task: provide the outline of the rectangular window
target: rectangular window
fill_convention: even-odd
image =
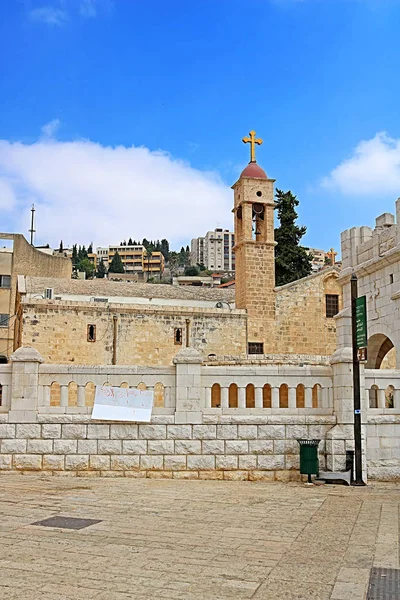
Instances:
[[[328,318],[332,318],[339,313],[339,296],[335,294],[326,294],[325,299],[326,297],[326,317]]]
[[[248,345],[248,354],[264,354],[263,345],[263,343],[251,342],[249,342]]]
[[[391,274],[389,275],[390,283],[391,285],[394,281],[394,277],[393,274]]]
[[[174,344],[177,345],[182,345],[182,328],[175,328],[174,331]]]
[[[9,319],[9,315],[7,314],[1,314],[0,312],[0,327],[8,327]]]
[[[96,325],[90,324],[87,327],[87,341],[90,342],[95,342],[96,340]]]
[[[10,288],[11,286],[11,276],[7,275],[0,275],[0,288]]]

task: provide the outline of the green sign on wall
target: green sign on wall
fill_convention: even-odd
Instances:
[[[367,347],[368,343],[367,334],[367,316],[366,299],[366,295],[356,298],[356,338],[357,348],[362,348]]]

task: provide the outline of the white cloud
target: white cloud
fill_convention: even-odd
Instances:
[[[45,138],[53,138],[58,130],[61,124],[60,120],[58,119],[53,119],[53,120],[46,124],[41,128],[42,134]]]
[[[232,226],[231,217],[232,194],[215,173],[202,172],[162,151],[151,151],[144,147],[108,147],[86,140],[62,142],[49,137],[32,144],[0,140],[0,185],[9,191],[3,195],[15,204],[10,224],[18,231],[26,231],[30,205],[35,201],[37,220],[37,242],[47,242],[56,246],[62,238],[65,244],[94,242],[96,246],[113,244],[131,236],[136,239],[145,237],[154,239],[166,237],[174,244],[188,243],[191,237],[202,235],[218,223],[227,228]]]
[[[352,155],[332,170],[328,177],[323,179],[322,186],[329,189],[339,190],[342,194],[355,195],[383,195],[400,194],[400,139],[391,138],[384,132],[379,132],[370,140],[361,141],[354,150]]]
[[[85,17],[90,18],[94,17],[97,15],[97,11],[95,3],[95,0],[81,0],[80,5],[80,14]]]
[[[64,25],[68,18],[67,12],[63,9],[52,6],[48,5],[50,6],[45,6],[31,10],[29,14],[32,19],[36,21],[40,21],[52,26],[59,26]]]

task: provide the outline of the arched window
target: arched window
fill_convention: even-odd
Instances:
[[[282,408],[288,408],[288,385],[286,384],[282,384],[279,389],[279,407]]]
[[[85,406],[87,407],[91,407],[94,405],[95,389],[95,384],[92,382],[88,382],[85,387]]]
[[[232,408],[237,408],[238,406],[238,388],[237,384],[233,383],[229,386],[229,407]]]
[[[57,382],[53,382],[50,387],[50,406],[60,406],[60,402],[61,394],[60,384]]]
[[[146,390],[147,388],[146,384],[143,382],[142,382],[138,384],[137,389],[140,390]]]
[[[155,384],[154,389],[154,407],[163,408],[164,406],[164,385],[160,382],[159,382]]]
[[[296,408],[305,408],[305,388],[303,384],[298,384],[296,390]]]
[[[394,386],[392,385],[388,385],[385,391],[385,407],[389,409],[393,409],[394,407]]]
[[[211,392],[211,407],[215,408],[219,408],[221,404],[221,388],[220,384],[216,383],[212,385]]]
[[[254,385],[250,383],[246,387],[246,408],[255,408],[255,389]]]
[[[378,386],[376,385],[372,385],[369,391],[369,408],[378,408]]]
[[[127,389],[129,389],[129,384],[127,382],[123,382],[120,384],[120,388]]]
[[[76,407],[77,405],[77,401],[78,387],[76,383],[74,382],[70,382],[68,386],[68,406],[71,407]]]
[[[318,408],[320,403],[321,384],[315,384],[312,389],[312,408]]]
[[[266,383],[263,387],[263,408],[271,408],[272,404],[272,400],[271,385]]]

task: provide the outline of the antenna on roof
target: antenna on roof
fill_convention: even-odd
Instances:
[[[27,230],[30,232],[30,243],[33,247],[33,244],[34,234],[36,230],[34,228],[34,222],[35,208],[34,204],[32,204],[31,213],[31,229]]]

